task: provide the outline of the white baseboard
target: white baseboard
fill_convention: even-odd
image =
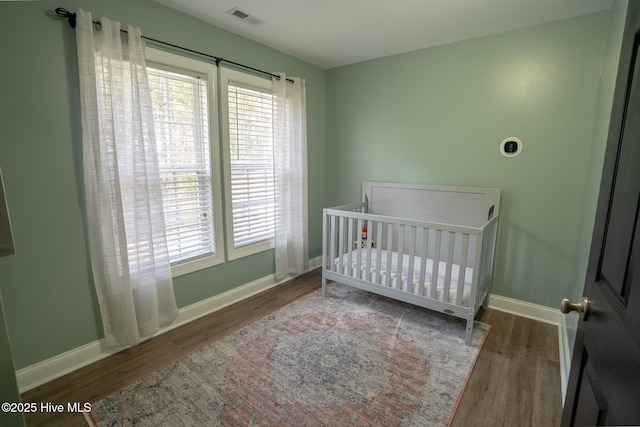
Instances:
[[[509,313],[539,321],[556,325],[560,325],[562,314],[558,309],[553,309],[548,307],[522,301],[497,295],[491,294],[489,300],[489,307],[493,309]]]
[[[16,375],[19,389],[21,393],[32,389],[90,364],[98,361],[125,349],[127,347],[107,347],[103,339],[100,339],[16,371]],[[180,309],[177,319],[169,325],[161,329],[156,336],[226,307],[257,294],[282,283],[276,283],[272,274],[239,287]],[[321,266],[321,257],[309,260],[309,271]]]
[[[571,353],[569,346],[565,317],[560,310],[521,301],[509,298],[491,294],[489,300],[489,307],[493,309],[510,313],[516,315],[555,325],[558,327],[559,358],[563,406],[566,392],[571,361]]]

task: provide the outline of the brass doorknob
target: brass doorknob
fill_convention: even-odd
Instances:
[[[583,318],[583,321],[587,319],[589,312],[589,299],[584,296],[581,303],[572,303],[569,299],[565,298],[562,300],[561,307],[561,312],[565,314],[570,313],[568,312],[574,311],[578,312]]]

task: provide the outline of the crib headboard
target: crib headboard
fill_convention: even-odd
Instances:
[[[493,216],[499,215],[501,190],[496,188],[461,187],[393,183],[369,182],[363,182],[363,200],[367,205],[368,213],[433,222],[478,227],[482,225]]]

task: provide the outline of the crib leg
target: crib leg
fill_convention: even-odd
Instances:
[[[490,296],[488,292],[487,292],[482,302],[481,307],[484,311],[485,310],[488,308],[489,302],[489,298]]]
[[[326,279],[327,278],[323,277],[322,282],[322,290],[321,294],[323,298],[326,297]]]
[[[471,344],[473,332],[474,321],[474,317],[470,314],[470,318],[467,319],[466,333],[465,338],[465,344],[469,346]]]

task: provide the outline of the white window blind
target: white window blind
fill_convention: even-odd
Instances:
[[[213,207],[207,93],[207,76],[150,63],[147,68],[151,91],[163,201],[169,251],[172,264],[216,253]]]
[[[273,97],[269,91],[230,80],[228,86],[228,109],[230,176],[234,249],[260,242],[273,240],[275,231],[275,190],[273,146]]]

